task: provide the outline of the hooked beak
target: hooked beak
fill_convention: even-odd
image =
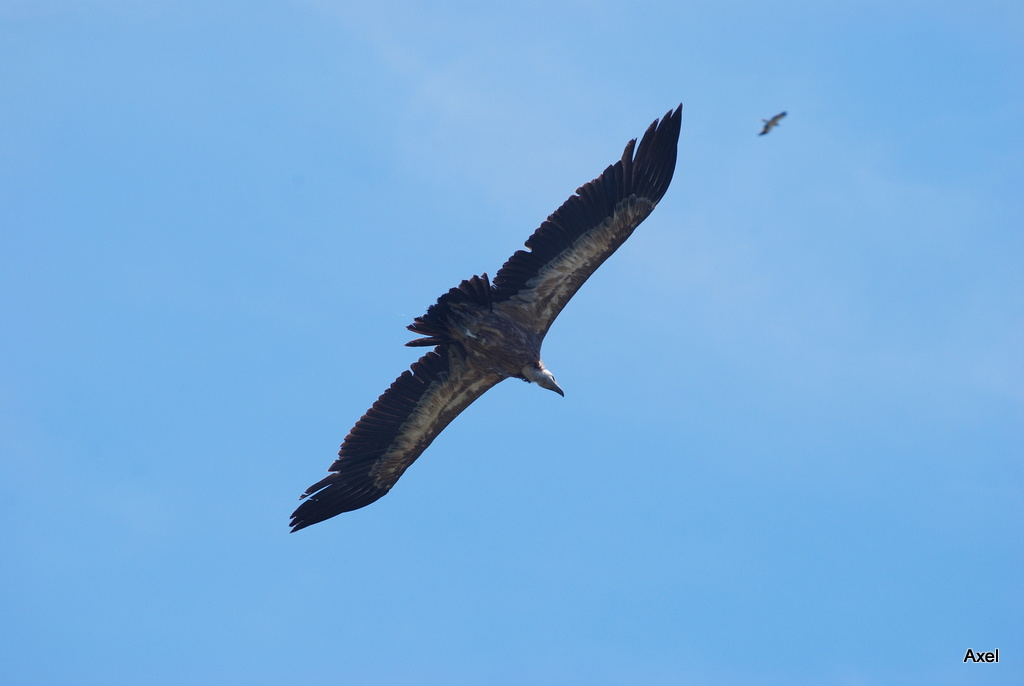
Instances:
[[[558,385],[550,371],[546,369],[542,369],[539,374],[535,379],[537,384],[542,387],[555,392],[564,398],[564,392]]]
[[[552,373],[541,365],[540,368],[526,367],[523,369],[524,377],[544,388],[555,392],[564,398],[564,392],[558,385]]]

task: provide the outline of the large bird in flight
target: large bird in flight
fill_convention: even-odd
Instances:
[[[779,125],[781,121],[788,113],[784,111],[769,119],[761,119],[764,123],[763,130],[757,135],[766,135],[774,127]]]
[[[490,282],[486,274],[469,278],[447,292],[408,328],[421,336],[405,345],[434,347],[389,387],[348,433],[327,476],[305,490],[302,503],[291,516],[292,532],[367,505],[386,495],[405,471],[455,417],[490,388],[507,378],[518,378],[565,395],[539,357],[542,342],[554,319],[590,275],[629,237],[665,194],[674,172],[681,121],[681,105],[650,125],[637,147],[635,138],[627,144],[620,160],[607,168],[599,177],[581,187],[530,236],[524,249],[513,254]]]

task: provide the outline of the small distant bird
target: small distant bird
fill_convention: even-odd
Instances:
[[[635,138],[626,145],[621,160],[608,167],[599,177],[581,187],[529,237],[525,250],[516,251],[490,281],[486,274],[461,281],[407,328],[422,336],[406,345],[435,347],[396,380],[351,429],[326,477],[308,488],[302,496],[305,500],[291,516],[292,532],[367,505],[386,495],[406,470],[452,420],[491,387],[507,378],[517,378],[565,395],[539,357],[542,342],[555,318],[591,274],[626,241],[637,226],[651,213],[668,188],[675,168],[681,120],[681,105],[650,125],[637,147]]]
[[[781,119],[785,117],[788,114],[784,111],[769,119],[763,119],[764,125],[763,130],[757,135],[766,135],[774,127],[780,124]]]

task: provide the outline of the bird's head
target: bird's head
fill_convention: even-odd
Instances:
[[[564,393],[557,383],[552,373],[544,367],[542,363],[538,362],[536,367],[528,365],[523,368],[523,375],[526,380],[535,383],[543,388],[553,391],[564,397]]]

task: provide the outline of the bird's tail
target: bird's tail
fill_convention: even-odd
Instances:
[[[413,323],[406,328],[425,337],[409,341],[405,346],[414,347],[434,346],[454,342],[449,333],[449,324],[453,306],[470,303],[491,309],[491,285],[486,272],[481,276],[474,276],[464,281],[441,296],[435,304],[430,306],[424,315],[415,319]]]

